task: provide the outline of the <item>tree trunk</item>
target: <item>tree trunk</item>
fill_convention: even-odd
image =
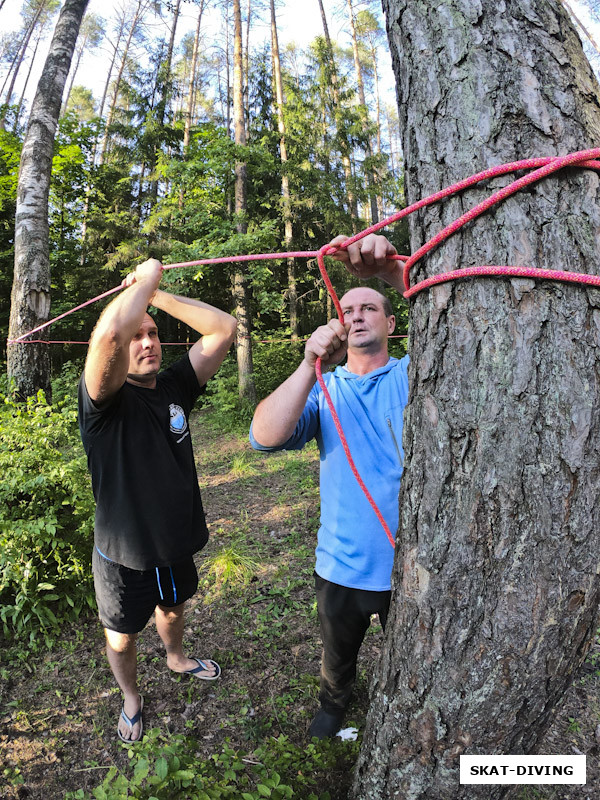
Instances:
[[[280,158],[282,165],[282,177],[281,181],[282,203],[284,223],[284,242],[286,251],[292,251],[293,232],[289,180],[286,170],[287,164],[286,130],[283,111],[284,103],[283,86],[279,51],[277,26],[274,0],[270,0],[271,16],[271,38],[273,69],[275,88],[278,129],[280,137]],[[287,290],[290,324],[292,339],[297,339],[299,335],[298,326],[296,273],[294,258],[287,258],[287,267],[288,288]]]
[[[359,55],[358,42],[352,0],[347,0],[347,6],[353,49],[353,55],[359,98],[359,102],[363,110],[364,120],[365,126],[369,126],[369,114],[365,95],[361,64]],[[365,171],[370,204],[371,218],[371,224],[375,224],[379,221],[376,188],[376,176],[368,167]],[[365,148],[367,159],[372,159],[373,151],[370,136],[366,135]]]
[[[32,20],[29,23],[22,42],[9,71],[11,78],[6,94],[4,103],[9,106],[18,74],[24,61],[29,42],[39,20],[46,5],[45,0],[43,0],[39,5]],[[6,121],[5,112],[0,121],[0,128],[4,129]]]
[[[246,129],[249,129],[250,121],[250,108],[249,85],[249,78],[250,72],[249,63],[250,37],[252,8],[251,6],[252,0],[247,0],[246,25],[246,45],[243,49],[243,85],[244,107],[246,125]]]
[[[112,54],[102,95],[98,111],[98,118],[102,118],[103,112],[112,74],[118,51],[125,28],[125,16],[123,11],[121,11],[117,21],[117,32],[108,38],[112,46]],[[85,262],[87,253],[87,223],[89,214],[90,196],[91,187],[88,185],[86,189],[83,213],[82,218],[80,263],[83,266]],[[95,134],[90,161],[92,167],[95,165],[98,142],[98,134]]]
[[[139,0],[133,16],[127,39],[122,55],[119,69],[108,113],[103,137],[100,150],[99,164],[103,164],[105,159],[108,145],[110,128],[116,107],[121,82],[127,61],[129,50],[136,28],[141,21],[146,10],[145,0]]]
[[[78,71],[85,46],[87,42],[87,38],[86,36],[81,46],[76,54],[76,58],[75,63],[71,72],[71,79],[63,99],[61,116],[63,116],[66,111],[76,76]]]
[[[229,135],[231,135],[232,123],[231,111],[232,107],[231,67],[230,54],[230,36],[229,13],[229,4],[223,6],[224,11],[225,33],[225,63],[226,85],[226,103],[225,114],[222,114],[223,118],[226,119],[226,128]]]
[[[256,403],[256,392],[254,382],[252,353],[250,296],[247,276],[242,262],[237,264],[233,280],[233,295],[238,323],[236,346],[238,373],[239,397]],[[234,127],[235,145],[246,146],[246,134],[243,98],[243,56],[240,0],[233,1],[234,22],[234,66],[233,85]],[[244,218],[247,210],[246,195],[247,167],[245,161],[241,161],[238,156],[235,167],[235,212],[237,219],[236,227],[238,234],[246,234],[247,224]]]
[[[13,131],[16,133],[18,129],[19,121],[27,89],[31,75],[37,52],[41,38],[41,32],[36,39],[34,50],[30,62],[26,78],[23,87],[15,115]]]
[[[117,22],[118,28],[116,34],[114,32],[109,38],[109,42],[112,46],[112,54],[100,104],[98,110],[98,116],[102,117],[111,79],[113,69],[118,53],[118,49],[125,31],[126,23],[124,12],[118,18]],[[96,147],[96,142],[94,142],[93,152],[95,157]],[[95,163],[95,158],[93,158],[91,163]]]
[[[358,232],[358,210],[357,201],[352,188],[352,180],[353,180],[350,156],[350,146],[345,136],[341,135],[340,140],[341,154],[343,167],[346,180],[346,192],[348,207],[348,211],[353,221],[353,233]],[[328,27],[326,15],[322,0],[318,0],[327,50],[330,61],[331,71],[331,83],[334,102],[336,121],[336,125],[339,131],[341,114],[338,79],[334,53]]]
[[[157,73],[157,83],[162,82],[161,95],[156,110],[156,121],[161,135],[164,130],[164,123],[172,92],[171,82],[172,62],[177,25],[179,20],[181,0],[175,0],[173,8],[173,19],[166,57]],[[162,135],[156,140],[151,155],[150,171],[151,175],[151,182],[150,193],[152,206],[156,204],[159,192],[159,182],[156,176],[156,165],[158,161],[158,150],[161,143]]]
[[[577,25],[581,30],[589,41],[591,45],[598,54],[600,54],[600,48],[593,35],[589,27],[584,24],[581,19],[576,13],[572,5],[566,0],[561,0],[561,1]]]
[[[367,800],[495,800],[508,794],[508,786],[459,786],[459,755],[535,753],[559,702],[585,656],[595,632],[600,594],[600,421],[598,358],[600,343],[600,291],[577,286],[521,279],[482,278],[445,284],[417,295],[410,312],[410,400],[405,414],[404,447],[406,462],[400,493],[400,517],[390,618],[352,795]],[[568,16],[556,0],[510,0],[494,4],[445,0],[432,4],[384,0],[398,96],[406,171],[407,198],[410,203],[489,166],[528,157],[555,155],[596,146],[600,140],[600,92]],[[514,264],[599,273],[600,181],[595,172],[570,169],[506,201],[437,248],[418,271],[421,276],[478,264]],[[513,178],[503,177],[410,219],[413,251],[453,218]]]
[[[204,0],[200,0],[194,42],[192,60],[191,64],[188,88],[187,105],[185,115],[185,121],[183,147],[185,157],[190,140],[190,135],[194,109],[194,98],[196,87],[196,76],[200,34],[202,17],[204,8]]]
[[[66,0],[59,17],[33,103],[22,149],[18,183],[15,222],[15,260],[9,329],[9,339],[13,339],[48,320],[50,308],[50,274],[49,251],[48,201],[54,139],[61,105],[61,99],[71,62],[80,25],[88,0]],[[33,395],[40,389],[44,390],[49,398],[51,391],[49,350],[45,344],[15,344],[8,348],[8,376],[13,382],[16,396],[23,399]]]
[[[65,114],[74,84],[84,52],[88,54],[96,48],[101,42],[104,37],[104,29],[105,21],[93,14],[89,14],[84,17],[75,51],[75,57],[68,89],[63,99],[63,103],[61,115]],[[112,72],[112,62],[110,68]]]
[[[377,54],[374,42],[370,42],[370,51],[372,63],[375,95],[376,140],[377,153],[380,157],[382,148],[381,125],[381,105],[379,79],[377,60]],[[377,203],[380,216],[378,218],[382,218],[385,213],[383,195],[377,194]],[[376,187],[379,183],[379,177],[374,169],[374,179]]]

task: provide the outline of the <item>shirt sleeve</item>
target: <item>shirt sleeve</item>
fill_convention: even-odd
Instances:
[[[101,406],[97,406],[92,400],[89,395],[85,381],[85,376],[83,372],[79,381],[78,392],[78,420],[81,436],[85,446],[91,438],[101,431],[103,427],[112,416],[115,410],[120,404],[122,395],[123,387],[116,392],[109,402]]]
[[[190,412],[199,396],[205,392],[206,388],[206,384],[200,386],[195,372],[192,366],[189,357],[188,353],[162,373],[159,373],[165,381],[170,380],[174,381],[186,404],[187,404],[186,413]]]
[[[316,436],[319,429],[319,402],[318,395],[320,391],[318,385],[314,386],[310,393],[301,416],[291,437],[283,444],[269,447],[261,444],[254,437],[251,424],[249,435],[249,439],[252,446],[256,450],[272,452],[286,450],[299,450],[303,448],[305,444]]]

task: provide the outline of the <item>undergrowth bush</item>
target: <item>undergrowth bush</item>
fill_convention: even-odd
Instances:
[[[32,643],[42,635],[49,645],[66,620],[76,618],[84,608],[93,607],[93,590],[90,565],[93,536],[94,503],[83,450],[79,438],[76,407],[73,400],[66,400],[53,406],[47,404],[41,392],[25,404],[17,404],[0,394],[0,474],[2,478],[0,485],[0,624],[5,635],[18,634],[21,641],[27,636]]]
[[[349,771],[357,756],[358,744],[329,740],[316,744],[311,743],[300,748],[283,735],[270,739],[249,754],[233,750],[226,742],[219,753],[204,762],[198,755],[196,742],[193,738],[179,734],[166,737],[155,728],[144,735],[144,740],[128,750],[131,761],[127,776],[112,766],[101,784],[90,794],[82,790],[67,793],[64,800],[118,800],[125,798],[168,800],[260,800],[265,797],[274,800],[329,800],[331,794],[317,790],[325,773],[336,768]]]
[[[214,408],[217,413],[212,421],[224,429],[247,431],[254,412],[254,406],[248,402],[239,399],[238,388],[238,373],[235,354],[231,351],[216,375],[208,382],[205,402]],[[304,344],[286,340],[270,342],[253,342],[253,364],[256,393],[259,401],[276,389],[299,365],[304,355]]]

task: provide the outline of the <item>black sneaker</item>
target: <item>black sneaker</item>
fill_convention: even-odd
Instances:
[[[331,713],[321,707],[311,723],[309,730],[309,736],[321,739],[332,737],[339,731],[344,717],[344,712],[342,711]]]

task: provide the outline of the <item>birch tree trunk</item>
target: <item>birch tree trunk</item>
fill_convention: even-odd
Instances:
[[[400,517],[390,618],[352,795],[363,800],[496,800],[507,795],[511,787],[459,785],[459,755],[535,753],[560,701],[587,652],[596,629],[600,596],[600,396],[600,290],[549,282],[485,278],[444,284],[418,295],[412,305],[410,325],[410,400],[405,414],[404,445],[406,461],[400,494]],[[441,0],[434,4],[404,0],[383,0],[397,86],[409,204],[488,166],[527,157],[557,155],[596,146],[600,141],[600,92],[569,18],[557,0],[503,0],[494,4],[473,0]],[[600,182],[597,173],[571,169],[511,198],[434,251],[419,270],[421,277],[460,267],[481,264],[528,265],[599,274]],[[512,178],[501,178],[410,219],[413,251],[451,220]]]
[[[61,104],[62,95],[69,70],[80,25],[88,0],[66,0],[59,17],[33,102],[22,149],[18,182],[15,224],[15,259],[9,328],[9,339],[13,339],[49,320],[50,308],[50,283],[48,201],[53,145]],[[21,399],[34,395],[41,388],[49,398],[51,393],[49,349],[45,344],[17,344],[8,347],[8,378],[14,382],[14,393]]]
[[[250,297],[248,281],[243,262],[236,264],[236,270],[233,277],[232,290],[238,323],[236,345],[239,397],[256,403],[256,393],[253,375]],[[233,1],[234,26],[234,62],[233,85],[234,127],[235,145],[246,146],[246,134],[243,95],[243,54],[240,0]],[[244,218],[247,210],[246,197],[247,165],[238,155],[235,167],[235,212],[237,219],[236,227],[238,234],[246,234],[247,224]]]
[[[28,86],[38,49],[41,39],[42,33],[40,32],[37,37],[32,55],[30,61],[26,79],[25,79],[15,114],[15,118],[14,122],[13,131],[17,133],[20,118]]]

